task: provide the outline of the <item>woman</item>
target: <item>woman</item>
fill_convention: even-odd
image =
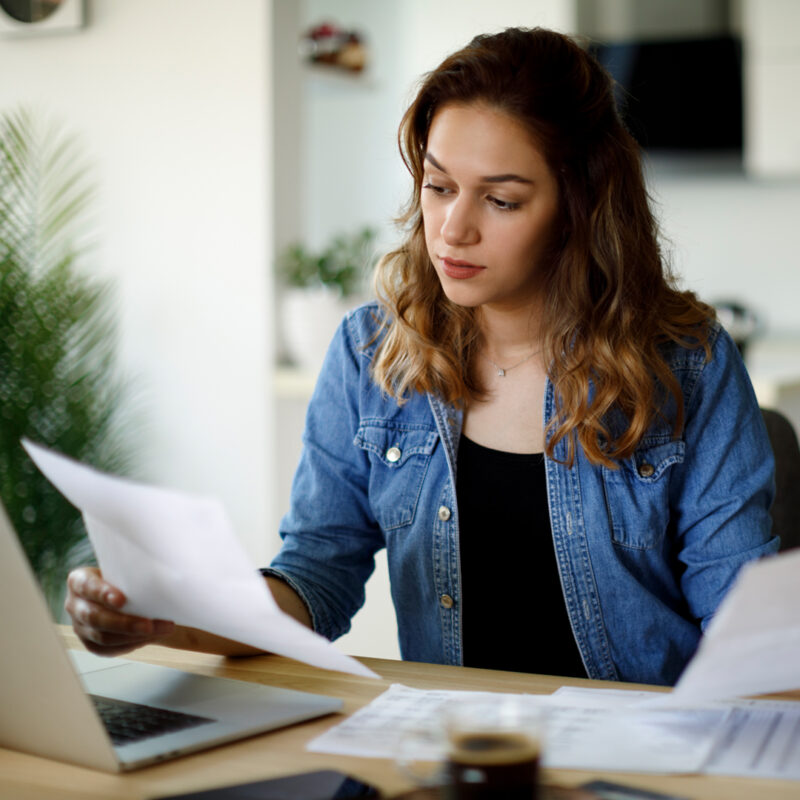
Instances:
[[[283,548],[264,575],[284,609],[332,640],[345,632],[362,602],[375,551],[386,546],[402,654],[405,659],[667,684],[674,683],[741,564],[778,549],[769,527],[773,462],[759,410],[736,347],[703,302],[675,288],[660,255],[635,143],[618,119],[609,78],[594,60],[567,37],[544,30],[513,29],[477,38],[427,76],[400,126],[400,144],[415,187],[405,215],[407,238],[377,269],[378,301],[348,314],[332,343],[308,412],[303,455],[296,475],[291,510],[282,523]],[[116,653],[161,636],[163,642],[231,653],[245,650],[206,635],[120,614],[123,597],[89,569],[72,574],[67,605],[79,634],[96,651]]]

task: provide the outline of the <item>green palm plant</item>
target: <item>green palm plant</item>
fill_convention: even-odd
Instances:
[[[80,513],[69,504],[36,469],[19,443],[24,436],[99,467],[125,473],[130,467],[130,451],[124,440],[123,398],[128,391],[115,371],[115,319],[110,286],[82,274],[78,262],[87,250],[84,217],[93,194],[81,149],[76,140],[52,124],[46,125],[24,109],[0,115],[0,495],[56,617],[59,613],[66,573],[77,563],[92,558]]]

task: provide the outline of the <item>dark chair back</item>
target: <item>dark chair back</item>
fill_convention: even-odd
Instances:
[[[770,409],[761,409],[775,457],[776,491],[775,500],[771,511],[773,522],[773,531],[781,537],[781,551],[800,546],[800,448],[797,435],[790,421],[780,412]]]

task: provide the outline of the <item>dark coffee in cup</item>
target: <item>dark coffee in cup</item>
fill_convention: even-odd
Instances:
[[[536,798],[540,755],[540,743],[521,733],[510,731],[486,732],[460,732],[451,738],[447,763],[449,800],[531,800]]]

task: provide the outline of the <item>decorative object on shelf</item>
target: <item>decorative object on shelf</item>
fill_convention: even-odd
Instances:
[[[0,0],[0,37],[7,38],[25,37],[76,31],[85,26],[85,0]]]
[[[363,71],[367,63],[367,50],[363,34],[353,30],[346,30],[331,22],[322,22],[308,30],[301,40],[300,52],[303,59],[312,64],[355,73]]]
[[[23,436],[105,469],[125,473],[130,469],[131,449],[125,431],[127,390],[115,371],[115,312],[108,284],[89,279],[80,268],[80,259],[87,247],[85,216],[92,193],[81,147],[55,125],[46,124],[23,110],[0,115],[0,494],[56,617],[60,619],[65,576],[70,568],[92,558],[81,516],[34,466],[19,443]]]
[[[374,246],[375,232],[370,228],[365,228],[356,233],[338,235],[319,252],[313,252],[300,242],[288,246],[277,258],[276,270],[283,289],[281,299],[281,318],[284,349],[289,360],[295,365],[309,372],[318,371],[330,340],[343,315],[363,299],[366,277],[377,260]]]
[[[736,300],[719,300],[714,305],[719,322],[728,332],[736,344],[743,358],[746,356],[748,347],[756,336],[763,331],[759,318],[754,311]]]

